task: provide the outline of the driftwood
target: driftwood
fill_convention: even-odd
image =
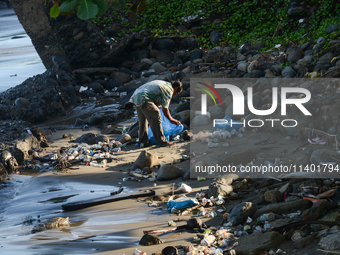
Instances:
[[[108,203],[134,198],[150,196],[156,195],[154,190],[147,190],[149,191],[136,192],[132,192],[128,194],[120,194],[113,196],[107,196],[99,198],[84,200],[76,202],[64,204],[62,205],[62,209],[65,211],[72,211],[90,207],[103,204]]]
[[[116,71],[118,71],[118,69],[113,67],[95,67],[91,68],[85,68],[77,69],[73,70],[73,73],[76,74],[87,74],[91,75],[102,74],[111,74]]]
[[[271,230],[279,232],[279,233],[283,233],[285,229],[286,230],[287,230],[293,227],[295,227],[303,225],[315,224],[328,225],[333,226],[338,225],[340,224],[336,222],[324,221],[310,220],[306,220],[304,221],[300,221],[288,224],[280,227],[272,228],[271,229]]]
[[[161,234],[175,231],[179,228],[176,227],[171,227],[167,228],[154,230],[151,230],[143,231],[144,234],[150,234],[148,235],[155,234]]]

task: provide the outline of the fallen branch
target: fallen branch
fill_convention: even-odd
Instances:
[[[73,73],[76,74],[87,74],[91,75],[100,74],[112,74],[114,72],[119,70],[119,69],[112,67],[95,67],[91,68],[85,68],[77,69],[73,70]]]
[[[169,227],[171,228],[167,228],[154,230],[143,231],[143,234],[150,234],[148,235],[155,234],[161,234],[165,233],[172,232],[178,229],[177,227]]]
[[[192,211],[197,209],[203,205],[199,204],[194,206],[190,208],[189,208],[184,211],[179,213],[178,215],[181,216],[187,215]]]

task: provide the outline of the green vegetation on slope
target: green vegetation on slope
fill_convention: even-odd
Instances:
[[[331,24],[340,24],[340,6],[337,0],[314,0],[306,1],[305,4],[300,5],[300,1],[276,0],[272,1],[266,0],[193,0],[189,1],[171,0],[147,0],[147,7],[145,11],[137,14],[137,24],[133,27],[128,20],[128,8],[133,3],[127,3],[126,9],[121,9],[114,8],[102,17],[98,17],[92,20],[105,31],[105,28],[112,25],[116,20],[126,27],[118,34],[121,36],[125,33],[131,31],[138,31],[142,29],[148,29],[152,32],[153,36],[161,37],[167,35],[195,35],[203,48],[212,48],[214,45],[210,41],[209,35],[212,30],[216,29],[222,33],[221,45],[230,43],[236,46],[242,44],[246,41],[251,41],[253,42],[262,41],[270,48],[277,44],[286,45],[290,42],[301,43],[308,41],[312,38],[316,40],[321,36],[327,36],[325,31]],[[304,11],[296,16],[288,15],[288,10],[296,6],[302,6]],[[179,33],[178,26],[182,24],[188,27],[188,31]],[[190,22],[187,19],[193,18]]]

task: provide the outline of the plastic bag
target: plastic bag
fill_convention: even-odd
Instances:
[[[199,203],[195,198],[189,199],[186,198],[185,200],[172,200],[168,201],[168,211],[171,212],[172,208],[179,209],[195,206],[194,205],[200,204]]]
[[[173,135],[182,131],[183,131],[184,127],[182,124],[178,125],[171,123],[169,119],[163,114],[162,108],[160,108],[160,110],[162,122],[163,131],[164,135],[167,139],[169,141],[171,135]],[[153,145],[157,144],[154,137],[151,129],[149,125],[148,130],[148,138]]]

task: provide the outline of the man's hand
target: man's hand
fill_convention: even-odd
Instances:
[[[173,119],[172,118],[171,123],[172,123],[176,125],[180,125],[181,123],[179,120]]]

